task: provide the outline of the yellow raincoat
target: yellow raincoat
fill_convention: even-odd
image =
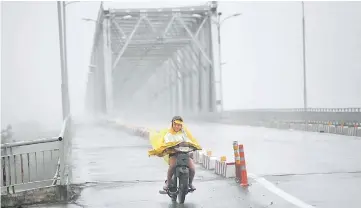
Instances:
[[[181,134],[185,133],[188,138],[189,138],[190,142],[188,142],[198,150],[202,149],[200,145],[196,139],[193,136],[186,126],[183,123],[183,127],[182,131],[176,132],[175,132],[171,126],[169,129],[165,129],[158,132],[154,130],[150,131],[149,138],[153,149],[147,152],[149,156],[154,156],[163,157],[167,164],[168,164],[169,158],[169,154],[174,153],[174,150],[169,150],[167,149],[173,147],[181,143],[178,141],[165,143],[165,142],[164,138],[167,133],[169,133],[173,135],[177,134]]]

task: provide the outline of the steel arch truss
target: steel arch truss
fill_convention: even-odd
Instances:
[[[137,112],[142,109],[148,112],[150,107],[155,112],[179,113],[188,114],[213,112],[218,111],[217,103],[221,103],[216,83],[220,81],[219,77],[218,42],[217,26],[214,22],[217,18],[217,12],[208,5],[201,6],[161,9],[142,9],[138,10],[122,9],[113,9],[105,10],[101,8],[99,12],[97,28],[95,33],[89,77],[87,94],[92,95],[94,106],[104,112],[133,110]],[[86,99],[90,102],[91,98]]]

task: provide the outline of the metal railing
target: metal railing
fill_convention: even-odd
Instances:
[[[248,124],[259,122],[279,121],[293,123],[320,123],[327,124],[331,123],[335,125],[353,126],[361,124],[361,108],[308,108],[307,110],[303,109],[265,109],[243,110],[227,111],[222,113],[222,119],[234,121],[240,123]]]
[[[57,185],[57,181],[61,180],[61,184],[66,184],[68,176],[68,172],[67,168],[69,167],[66,163],[68,156],[64,153],[69,153],[69,145],[71,142],[70,125],[70,118],[68,117],[64,122],[60,135],[58,137],[11,143],[1,145],[1,194],[9,194],[32,189]]]
[[[230,112],[306,112],[304,111],[311,112],[361,112],[361,108],[355,108],[351,107],[353,108],[306,108],[308,109],[300,108],[293,108],[275,109],[251,109],[235,110],[227,111]]]
[[[58,185],[60,181],[60,185],[66,185],[70,183],[72,177],[71,164],[70,159],[72,156],[71,146],[72,144],[72,131],[71,126],[72,128],[72,122],[70,117],[67,117],[64,122],[63,125],[59,138],[63,138],[60,149],[60,154],[56,172],[54,178],[52,185]]]
[[[356,136],[361,137],[361,108],[309,108],[307,109],[299,108],[293,109],[254,109],[240,110],[226,111],[210,119],[217,122],[221,121],[221,122],[225,123],[245,125],[270,127],[270,128],[293,129],[308,131],[322,132],[352,136]]]

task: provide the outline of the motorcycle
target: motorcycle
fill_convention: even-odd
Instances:
[[[158,191],[161,194],[166,194],[172,199],[172,203],[176,201],[178,196],[178,203],[183,204],[185,200],[186,195],[189,193],[194,191],[195,190],[189,188],[189,168],[188,166],[190,158],[191,157],[189,153],[195,151],[195,148],[191,146],[187,143],[181,143],[179,144],[173,148],[175,150],[176,162],[175,170],[173,176],[172,175],[172,180],[167,191],[163,190]]]

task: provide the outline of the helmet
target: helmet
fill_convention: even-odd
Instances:
[[[178,123],[182,124],[183,122],[183,118],[180,116],[174,116],[172,119],[172,123],[176,121],[178,121]]]

